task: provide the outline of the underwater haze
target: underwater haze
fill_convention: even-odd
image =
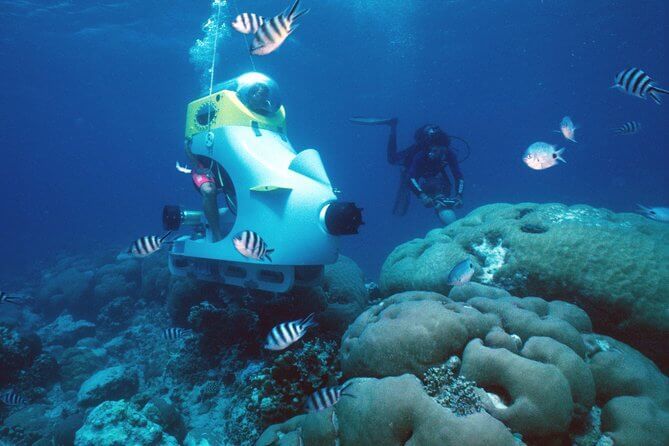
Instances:
[[[249,53],[255,35],[238,33],[231,24],[241,12],[256,12],[268,19],[290,7],[293,0],[0,0],[0,124],[4,161],[0,166],[0,238],[4,251],[0,261],[0,446],[58,444],[260,445],[373,445],[510,445],[575,444],[582,446],[669,444],[669,167],[669,92],[655,90],[661,105],[635,84],[613,89],[618,72],[639,67],[659,88],[669,90],[669,2],[664,0],[299,0],[299,10],[309,9],[279,48],[263,57]],[[149,247],[137,237],[166,235],[161,215],[166,204],[201,211],[204,199],[174,163],[193,164],[184,152],[188,104],[209,94],[210,88],[254,70],[277,82],[286,114],[286,135],[296,152],[316,148],[338,198],[364,209],[359,233],[336,238],[339,261],[325,267],[322,285],[284,292],[248,285],[237,287],[170,275],[167,264],[176,233]],[[399,186],[411,187],[401,167],[386,160],[391,118],[396,118],[399,150],[414,145],[416,129],[432,123],[452,137],[464,180],[462,206],[453,209],[458,220],[448,226],[414,193],[405,216],[392,213]],[[267,265],[284,254],[271,243],[273,227],[259,235],[247,228],[238,262]],[[559,133],[566,116],[575,124],[574,142]],[[310,240],[290,249],[310,258]],[[534,142],[547,142],[540,154],[528,149]],[[353,117],[371,118],[371,126],[352,122]],[[547,155],[550,166],[528,159]],[[379,416],[396,430],[373,424]]]
[[[636,204],[665,205],[669,200],[667,108],[609,89],[616,73],[627,67],[640,66],[663,86],[669,84],[666,27],[669,5],[661,1],[508,1],[486,2],[448,1],[318,1],[302,22],[299,30],[274,55],[253,58],[257,70],[272,76],[280,86],[287,111],[289,137],[296,148],[318,148],[334,185],[365,209],[365,225],[358,237],[345,240],[343,250],[360,262],[368,276],[375,277],[384,258],[396,244],[421,235],[439,222],[414,199],[407,217],[392,217],[391,211],[399,177],[398,169],[385,163],[386,128],[353,127],[347,119],[352,115],[397,116],[399,147],[412,145],[414,129],[431,122],[471,143],[471,156],[462,166],[466,184],[462,214],[485,203],[530,201],[580,203],[622,211],[635,211]],[[4,256],[2,272],[19,271],[59,250],[85,251],[125,243],[130,237],[159,229],[162,204],[200,205],[189,181],[172,169],[176,159],[182,159],[186,103],[200,97],[203,76],[189,60],[189,50],[202,35],[201,25],[212,12],[207,1],[48,2],[2,1],[0,12],[2,122],[7,163],[2,163],[3,243],[12,256]],[[221,42],[217,81],[229,79],[252,69],[243,37],[232,30]],[[531,142],[543,140],[566,147],[567,164],[545,172],[530,171],[521,161],[522,152]],[[275,11],[285,7],[278,1],[234,1],[227,7],[228,18],[240,10]],[[577,146],[552,133],[566,114],[579,126]],[[631,138],[615,136],[610,130],[632,119],[643,123],[643,131]]]

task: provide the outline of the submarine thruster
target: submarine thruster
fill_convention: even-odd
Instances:
[[[186,123],[186,139],[192,152],[202,164],[209,167],[216,181],[220,205],[225,200],[225,206],[219,209],[222,239],[214,243],[209,225],[202,212],[186,210],[178,206],[164,206],[163,223],[166,230],[176,230],[187,225],[193,232],[175,239],[168,254],[171,274],[195,277],[199,279],[274,292],[286,292],[296,285],[314,285],[322,279],[324,265],[334,263],[338,256],[338,238],[343,235],[356,234],[362,222],[362,210],[353,203],[338,201],[318,152],[310,148],[297,153],[287,138],[285,112],[276,83],[264,74],[250,72],[224,83],[211,93],[188,104]],[[272,251],[272,258],[260,260],[243,256],[234,246],[232,238],[245,231],[257,233]]]

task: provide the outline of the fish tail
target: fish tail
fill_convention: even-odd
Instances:
[[[162,243],[165,239],[173,233],[173,231],[168,231],[165,235],[160,238],[160,242]]]
[[[669,94],[669,90],[664,89],[659,87],[654,86],[650,88],[652,89],[650,90],[664,94]]]
[[[272,249],[267,249],[264,256],[269,262],[273,262],[272,261],[270,254],[271,254],[276,250]]]
[[[656,104],[661,105],[661,100],[659,96],[657,95],[655,90],[651,90],[648,94],[653,100]]]
[[[299,5],[300,0],[295,0],[295,1],[288,11],[283,14],[284,16],[285,17],[291,20],[292,20],[293,17],[292,17],[295,13]]]
[[[641,210],[638,212],[644,211],[642,212],[647,212],[651,210],[649,208],[644,206],[640,204],[637,204],[637,205],[640,209]]]
[[[353,398],[356,396],[349,393],[346,393],[346,390],[353,384],[353,380],[349,380],[340,386],[340,392],[341,396],[349,396]]]
[[[300,17],[306,14],[310,11],[310,7],[306,9],[298,12],[290,19],[293,21],[297,20]]]
[[[316,326],[319,324],[314,321],[315,313],[312,313],[300,321],[300,325],[303,329],[307,329],[307,328]]]
[[[557,158],[557,159],[565,163],[567,163],[565,159],[562,156],[562,152],[563,154],[566,149],[567,148],[562,148],[557,151],[556,150]]]

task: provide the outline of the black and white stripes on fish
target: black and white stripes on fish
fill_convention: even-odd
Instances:
[[[636,121],[630,121],[623,124],[620,128],[614,129],[614,133],[624,135],[630,135],[635,134],[639,132],[641,128],[641,124]]]
[[[668,90],[657,87],[654,80],[641,69],[634,67],[622,71],[617,74],[615,78],[615,83],[611,88],[617,88],[631,95],[645,99],[649,96],[658,104],[662,104],[658,93],[669,94]]]
[[[271,262],[272,260],[270,255],[274,252],[274,249],[269,249],[265,241],[256,233],[252,231],[246,230],[236,235],[233,239],[233,244],[239,253],[248,258],[262,261],[262,260],[266,259]]]
[[[354,397],[353,395],[345,393],[345,389],[353,383],[350,381],[340,386],[323,388],[311,394],[307,399],[306,404],[306,408],[308,412],[318,412],[333,406],[340,400],[342,396],[349,396]]]
[[[237,31],[244,34],[255,34],[265,21],[264,17],[257,15],[258,14],[244,12],[244,13],[238,15],[232,23],[232,27]]]
[[[6,405],[10,406],[14,406],[26,404],[27,402],[23,397],[14,392],[15,391],[10,390],[0,396],[0,400]]]
[[[267,349],[277,351],[285,349],[303,337],[309,327],[316,326],[317,324],[314,320],[314,312],[304,319],[281,323],[273,328],[268,335],[266,339],[266,343],[264,347]]]
[[[128,249],[127,254],[132,257],[137,258],[144,258],[158,251],[163,245],[165,240],[171,233],[171,231],[160,237],[154,235],[141,237],[134,241]]]
[[[162,336],[166,340],[170,341],[174,341],[179,339],[190,333],[190,330],[185,329],[176,327],[171,327],[163,330]]]
[[[297,11],[300,0],[296,0],[290,9],[283,13],[265,21],[258,29],[255,35],[250,50],[253,55],[267,55],[279,48],[290,34],[296,29],[298,25],[292,25],[299,17],[307,13],[309,9],[301,11]]]

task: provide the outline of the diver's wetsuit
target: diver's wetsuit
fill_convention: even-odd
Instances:
[[[407,171],[415,154],[420,150],[417,143],[403,150],[398,152],[397,145],[397,133],[396,126],[391,126],[387,149],[387,159],[389,164],[394,165],[401,165],[402,167],[399,185],[396,196],[393,208],[393,214],[401,216],[405,215],[408,210],[410,199],[409,177],[407,175]]]
[[[397,139],[396,126],[391,126],[387,149],[387,159],[390,164],[402,166],[400,182],[393,208],[393,214],[402,216],[406,214],[409,205],[411,190],[418,196],[423,192],[431,196],[439,194],[448,196],[450,194],[451,184],[445,169],[447,164],[449,167],[457,187],[457,194],[462,194],[464,186],[464,180],[456,153],[448,147],[444,160],[432,161],[427,157],[427,153],[418,144],[414,144],[401,151],[397,151]]]
[[[409,186],[414,193],[419,197],[421,193],[425,193],[430,196],[439,195],[450,196],[451,184],[445,169],[447,165],[450,169],[457,188],[456,194],[462,194],[464,186],[464,179],[459,164],[456,153],[449,148],[445,151],[443,159],[435,160],[430,160],[426,150],[417,152],[413,157],[406,174],[409,182]]]

